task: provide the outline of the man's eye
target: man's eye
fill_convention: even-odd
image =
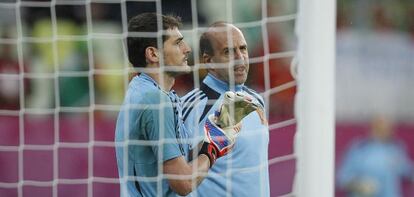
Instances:
[[[176,44],[178,45],[182,45],[184,43],[183,39],[179,39],[181,40],[177,40]]]

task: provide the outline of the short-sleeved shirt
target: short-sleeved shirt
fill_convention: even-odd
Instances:
[[[371,184],[375,188],[371,196],[380,197],[393,197],[402,196],[401,179],[405,177],[409,179],[414,177],[414,167],[402,143],[395,140],[386,141],[382,141],[371,139],[358,140],[353,142],[345,155],[338,172],[338,186],[344,189],[353,181],[364,181]],[[355,197],[361,196],[362,195],[350,192],[348,196]]]
[[[258,196],[265,197],[270,195],[269,184],[268,159],[269,131],[268,125],[262,124],[259,116],[256,112],[252,112],[242,120],[242,126],[232,151],[227,155],[218,159],[209,171],[208,175],[192,194],[196,194],[201,197],[220,196],[228,196],[229,193],[231,196],[244,197]],[[194,142],[192,146],[195,147],[204,137],[204,132],[203,127],[207,116],[213,113],[219,108],[224,93],[230,90],[229,85],[210,74],[208,74],[199,87],[181,98],[183,105],[183,116],[186,126],[190,132],[189,136]],[[256,102],[263,106],[264,104],[262,97],[254,91],[243,85],[236,85],[233,91],[241,91],[250,95],[254,98]]]
[[[141,74],[132,79],[128,87],[124,102],[119,113],[116,125],[115,137],[117,162],[121,188],[121,196],[177,196],[169,186],[167,180],[160,174],[163,162],[178,157],[187,155],[188,147],[182,141],[188,136],[183,128],[183,123],[181,117],[181,108],[178,97],[173,91],[169,92],[163,91],[152,78],[145,74]]]

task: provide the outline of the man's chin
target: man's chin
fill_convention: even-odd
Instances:
[[[236,78],[235,81],[236,86],[237,85],[241,85],[245,83],[247,79],[247,77],[239,77],[241,78]]]
[[[172,71],[167,71],[168,74],[174,77],[190,73],[191,71],[191,67],[189,66],[181,66],[183,67],[179,67],[179,69],[176,69]]]

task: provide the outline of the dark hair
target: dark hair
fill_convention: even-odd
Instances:
[[[211,28],[225,26],[230,23],[228,23],[224,21],[217,21],[210,25],[208,29],[200,36],[199,45],[199,55],[200,59],[202,57],[204,53],[211,55],[213,55],[213,50],[210,35]]]
[[[171,15],[158,15],[155,13],[142,13],[130,19],[128,25],[128,32],[139,32],[158,33],[158,16],[160,16],[162,20],[162,31],[172,28],[179,27],[182,25],[180,17]],[[132,35],[128,35],[127,39],[128,55],[129,60],[131,64],[135,67],[146,67],[145,49],[150,46],[158,48],[157,43],[157,36],[145,37],[141,37]],[[163,34],[162,37],[163,44],[168,38],[168,36]]]

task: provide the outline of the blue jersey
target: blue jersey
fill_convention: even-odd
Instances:
[[[181,108],[178,96],[173,92],[166,92],[160,89],[156,82],[146,74],[141,74],[131,80],[120,112],[117,121],[115,134],[117,162],[120,179],[121,191],[121,196],[127,197],[134,196],[177,196],[169,186],[167,180],[161,177],[160,171],[164,161],[186,155],[188,150],[182,142],[187,137],[186,133],[183,129],[183,124],[181,116]]]
[[[338,174],[338,187],[346,188],[352,181],[360,181],[369,182],[375,188],[371,196],[376,197],[395,197],[402,196],[400,179],[404,177],[410,178],[414,178],[414,169],[405,150],[401,144],[394,141],[384,142],[373,140],[360,140],[353,143],[345,156]],[[350,196],[354,197],[363,196],[355,193],[350,193]]]
[[[242,120],[242,127],[233,149],[229,154],[223,157],[219,158],[209,171],[208,175],[192,194],[196,193],[196,196],[226,196],[229,192],[232,196],[243,197],[259,196],[264,197],[269,196],[268,154],[269,132],[268,125],[262,125],[259,115],[255,112],[252,112]],[[227,84],[208,74],[199,88],[192,91],[180,99],[183,104],[183,115],[186,127],[191,131],[189,137],[194,139],[193,148],[203,139],[204,135],[203,126],[208,115],[214,113],[221,103],[222,95],[230,89]],[[260,95],[243,85],[236,85],[235,91],[242,91],[249,94],[264,106],[263,100]]]

